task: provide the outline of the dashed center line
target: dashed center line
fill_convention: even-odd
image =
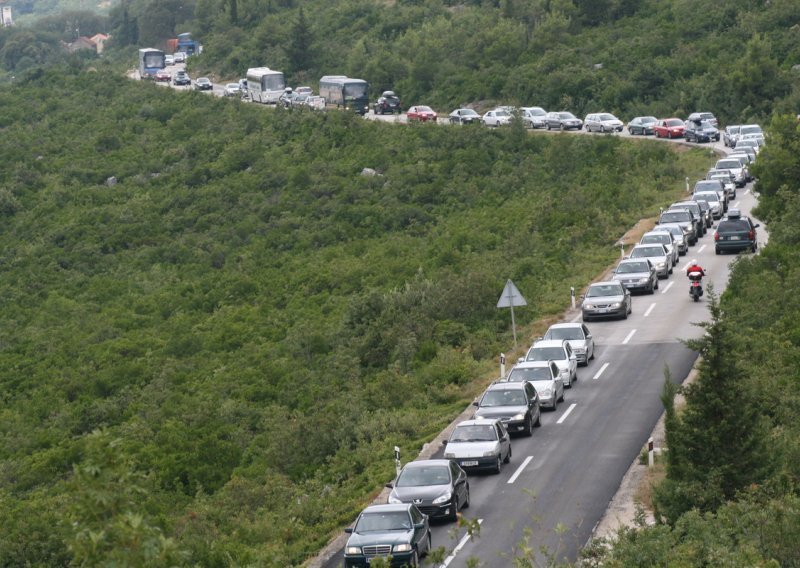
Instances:
[[[661,293],[664,294],[668,293],[667,292],[674,283],[674,281],[672,281],[668,283]]]
[[[623,341],[622,344],[624,345],[628,343],[635,333],[636,333],[637,329],[632,329]]]
[[[609,364],[610,363],[604,363],[594,376],[591,379],[596,380],[600,378],[604,371],[608,368]]]
[[[465,546],[467,542],[470,538],[470,533],[466,533],[461,539],[458,544],[453,550],[453,551],[443,562],[442,566],[447,567],[455,558],[458,552]],[[483,519],[478,519],[478,525],[482,524]]]
[[[647,317],[652,311],[656,305],[655,303],[652,303],[648,308],[644,314],[644,317]]]
[[[708,245],[704,244],[702,246],[698,248],[697,253],[701,253],[706,247]]]
[[[533,458],[533,456],[528,456],[517,469],[508,481],[507,484],[513,484],[525,468],[530,462]]]
[[[559,419],[558,418],[557,424],[559,424],[563,423],[568,416],[576,406],[576,403],[572,403],[569,407],[562,415]]]

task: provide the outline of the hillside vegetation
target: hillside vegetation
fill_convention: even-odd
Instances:
[[[506,278],[511,277],[530,302],[516,316],[522,325],[566,307],[570,285],[579,289],[619,255],[615,243],[630,226],[681,194],[684,176],[696,177],[709,162],[707,151],[674,151],[672,145],[585,136],[531,135],[520,128],[497,131],[429,126],[401,127],[364,121],[343,113],[284,112],[128,81],[101,68],[99,72],[37,72],[0,93],[0,206],[2,242],[0,292],[0,433],[0,564],[43,566],[110,563],[118,559],[150,566],[183,564],[284,566],[302,562],[355,515],[369,494],[391,477],[393,445],[412,455],[462,409],[494,369],[493,359],[510,345],[509,313],[494,308]]]
[[[610,111],[627,120],[636,115],[685,116],[694,111],[711,110],[723,123],[766,122],[773,111],[800,113],[800,72],[791,69],[800,62],[800,4],[794,0],[443,0],[348,0],[196,1],[192,17],[187,17],[186,1],[124,1],[110,17],[119,45],[158,44],[175,32],[191,31],[204,42],[204,55],[190,61],[190,69],[227,78],[241,78],[248,67],[267,65],[286,72],[289,85],[315,85],[323,74],[344,74],[369,80],[375,98],[383,89],[397,90],[405,105],[429,104],[442,113],[467,103],[484,109],[495,104],[537,105],[550,110],[570,110],[581,116],[589,112]]]

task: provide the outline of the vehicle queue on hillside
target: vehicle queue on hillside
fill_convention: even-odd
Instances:
[[[627,319],[634,309],[633,293],[654,294],[661,280],[670,279],[681,257],[717,224],[713,236],[716,253],[746,251],[757,252],[757,224],[729,205],[737,190],[753,179],[748,170],[766,140],[759,125],[731,125],[721,134],[711,113],[693,113],[688,120],[635,117],[625,126],[630,134],[706,142],[723,140],[731,152],[716,162],[704,179],[696,181],[691,198],[674,203],[660,213],[655,227],[644,235],[612,272],[611,279],[590,284],[579,302],[583,321],[552,324],[543,337],[537,339],[506,375],[491,384],[474,402],[474,416],[457,424],[446,441],[443,459],[415,460],[407,463],[387,487],[391,489],[387,504],[367,506],[345,532],[350,535],[344,550],[344,568],[369,566],[373,558],[387,558],[391,566],[416,566],[433,547],[430,526],[431,520],[457,521],[459,512],[470,506],[469,472],[485,470],[496,474],[513,459],[512,435],[532,436],[541,423],[542,408],[556,411],[567,390],[578,386],[578,366],[589,366],[594,357],[594,338],[586,322],[596,319]],[[482,124],[500,127],[520,118],[527,128],[592,131],[602,133],[622,132],[624,124],[610,113],[588,114],[584,122],[567,112],[546,112],[540,107],[497,107],[480,116],[474,109],[460,108],[448,114],[449,124]],[[373,107],[373,113],[399,112],[399,97],[387,90]],[[426,105],[412,105],[407,114],[409,121],[436,122],[438,114]],[[280,106],[294,108],[292,89],[285,89],[275,102]],[[351,80],[342,75],[324,78],[337,89]],[[231,83],[225,89],[246,98],[250,76],[242,89]],[[366,115],[368,103],[352,110]],[[363,96],[368,90],[363,82],[358,84]],[[304,99],[313,96],[304,88]],[[694,133],[686,137],[687,127]]]

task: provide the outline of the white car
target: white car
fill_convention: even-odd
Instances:
[[[634,246],[627,258],[637,259],[646,258],[651,261],[655,268],[659,278],[668,278],[673,271],[673,266],[671,258],[663,244],[639,244]]]
[[[592,131],[604,133],[609,132],[622,132],[624,124],[616,117],[609,113],[594,113],[586,115],[584,122],[584,128],[589,132],[593,132]]]
[[[169,54],[165,56],[165,65],[170,66],[175,64],[174,56]]]
[[[671,232],[666,230],[660,230],[658,227],[652,231],[645,233],[640,240],[639,244],[662,244],[667,250],[673,266],[677,265],[679,258],[679,253],[673,236]],[[713,212],[713,206],[709,205]]]
[[[502,423],[499,419],[484,418],[464,421],[459,423],[454,429],[446,443],[444,458],[453,460],[465,471],[483,469],[488,469],[499,474],[503,463],[509,463],[512,454],[510,437]]]
[[[545,334],[542,339],[549,340],[566,340],[572,349],[579,365],[588,365],[588,361],[594,358],[594,342],[593,337],[586,325],[579,322],[569,322],[565,323],[559,323],[551,325]]]
[[[510,124],[513,117],[509,112],[503,109],[494,109],[485,113],[482,118],[483,124],[490,127],[496,127]]]
[[[175,52],[173,56],[174,63],[183,63],[187,60],[186,59],[187,56],[185,52]]]
[[[507,378],[507,382],[530,382],[536,390],[539,397],[540,405],[556,411],[559,402],[564,400],[565,396],[563,374],[561,370],[553,360],[547,361],[522,361],[513,367]]]
[[[545,118],[548,113],[540,107],[521,107],[520,109],[523,122],[526,127],[534,129],[541,128],[545,128],[546,126]]]
[[[544,340],[535,341],[526,354],[525,361],[555,361],[561,372],[565,387],[571,388],[572,382],[577,381],[577,357],[574,353],[571,346],[566,340]]]

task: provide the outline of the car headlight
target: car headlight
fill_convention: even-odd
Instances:
[[[493,457],[497,455],[497,452],[494,450],[490,450],[492,451],[487,451],[483,453],[483,457]]]
[[[345,550],[345,554],[350,555],[360,555],[362,551],[360,547],[348,546]]]
[[[401,504],[402,502],[396,495],[394,492],[391,492],[388,499],[388,503],[393,504]]]
[[[666,263],[664,262],[658,262],[656,266],[658,267],[656,268],[662,269],[666,267]]]
[[[594,304],[588,303],[584,303],[583,306],[584,308],[589,309],[594,309]]]
[[[511,417],[511,420],[516,420],[514,421],[522,420],[525,418],[525,414],[523,413],[519,413]]]
[[[432,503],[436,505],[439,504],[444,503],[450,500],[452,496],[450,492],[448,491],[440,496],[433,500]]]
[[[552,392],[551,388],[547,387],[549,388],[544,389],[542,396],[546,398],[551,396]]]
[[[572,350],[576,353],[582,353],[586,351],[586,348],[582,346],[580,347],[576,347]]]
[[[411,544],[405,543],[401,544],[394,545],[393,550],[395,552],[409,552],[413,549],[412,548]]]
[[[444,458],[447,459],[453,459],[455,458],[455,454],[451,452],[445,452],[444,454]]]
[[[615,302],[611,304],[610,307],[615,308],[619,308],[621,306],[621,302]]]

